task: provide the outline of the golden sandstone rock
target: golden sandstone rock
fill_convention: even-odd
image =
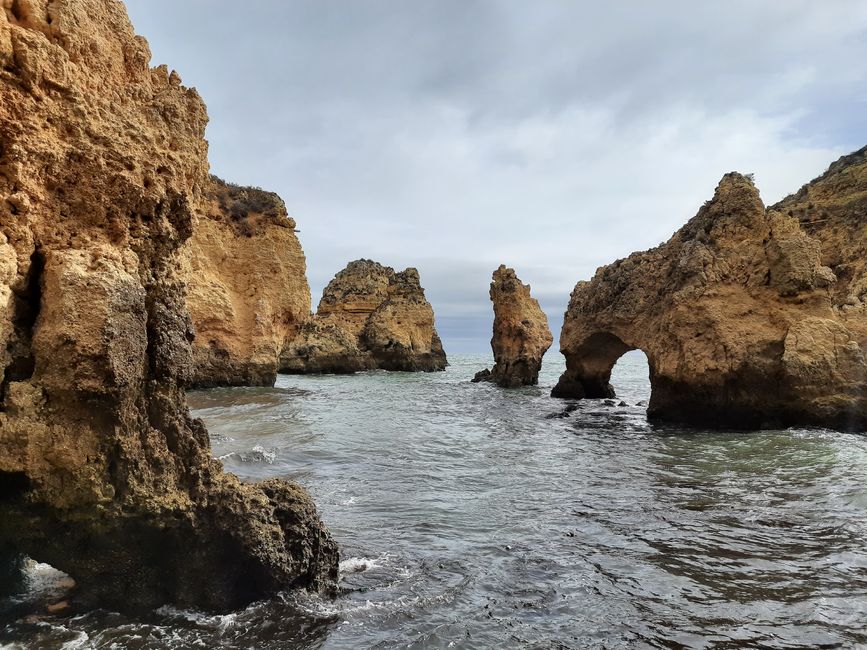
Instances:
[[[335,588],[338,552],[305,490],[284,480],[244,485],[213,460],[205,427],[188,414],[184,390],[189,384],[269,382],[278,350],[282,368],[292,371],[342,371],[375,367],[405,370],[440,370],[447,363],[416,271],[397,272],[370,262],[354,262],[328,286],[315,318],[298,323],[309,310],[301,251],[281,203],[271,194],[221,184],[208,176],[205,106],[165,65],[151,70],[148,43],[135,34],[118,0],[0,0],[0,587],[12,583],[22,553],[66,571],[93,602],[127,610],[166,603],[216,609],[233,608],[285,587]],[[554,394],[575,397],[610,396],[610,370],[626,349],[644,349],[652,368],[650,416],[706,424],[748,426],[807,424],[862,429],[867,425],[867,250],[865,150],[839,160],[824,176],[767,210],[749,178],[727,174],[712,200],[666,244],[612,264],[575,288],[560,340],[568,367]],[[524,353],[505,344],[502,358],[534,360],[536,350]]]
[[[867,276],[865,272],[867,240],[867,157],[864,149],[833,164],[828,172],[778,204],[766,209],[751,179],[731,172],[722,179],[713,198],[665,244],[600,268],[590,282],[579,282],[572,294],[559,343],[568,367],[552,394],[561,397],[608,397],[614,394],[609,382],[613,364],[628,349],[643,349],[649,360],[652,391],[648,414],[653,418],[712,426],[758,427],[763,426],[814,425],[863,430],[867,424]]]
[[[311,305],[310,291],[306,276],[306,260],[295,231],[295,222],[287,214],[285,204],[276,194],[254,188],[238,187],[211,176],[201,208],[194,220],[192,234],[182,252],[184,275],[187,286],[187,303],[194,326],[192,385],[198,387],[226,385],[273,385],[277,375],[279,356],[285,345],[297,335],[301,323],[309,317]]]
[[[530,294],[530,286],[522,284],[513,269],[501,265],[494,273],[489,292],[495,313],[491,343],[495,364],[492,370],[478,372],[473,381],[492,381],[503,387],[509,388],[537,384],[543,356],[553,342],[546,315]]]
[[[315,316],[302,325],[299,335],[288,344],[281,357],[281,371],[289,373],[348,373],[376,368],[399,371],[442,371],[448,363],[435,327],[433,309],[425,298],[417,270],[410,268],[398,273],[371,260],[356,260],[338,273],[325,289]]]
[[[109,607],[128,609],[169,603],[226,610],[286,587],[334,588],[338,553],[304,489],[276,479],[254,486],[225,473],[212,457],[204,425],[188,416],[184,388],[194,377],[183,263],[209,265],[222,223],[207,223],[199,232],[203,250],[191,254],[183,248],[197,226],[210,218],[214,195],[208,174],[205,107],[198,95],[164,67],[150,69],[148,44],[134,33],[122,4],[114,0],[0,0],[0,565],[0,577],[10,574],[20,553],[53,565],[74,577],[83,595]],[[273,305],[273,310],[303,308],[303,304],[286,305],[297,297]],[[264,328],[259,342],[283,335]],[[226,289],[230,302],[243,282]],[[251,255],[242,241],[237,254]],[[273,265],[299,263],[288,258]]]

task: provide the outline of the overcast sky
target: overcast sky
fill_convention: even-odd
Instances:
[[[208,133],[212,171],[227,180],[278,191],[299,224],[315,306],[327,281],[350,260],[366,257],[397,268],[418,267],[448,352],[488,351],[492,314],[487,292],[491,273],[501,262],[514,267],[546,309],[557,338],[569,293],[577,280],[590,278],[598,266],[664,241],[709,198],[724,172],[752,172],[767,204],[781,198],[820,173],[838,156],[867,144],[867,2],[852,0],[589,2],[558,0],[131,0],[127,2],[136,30],[150,41],[155,65],[166,63],[205,98],[211,119]]]

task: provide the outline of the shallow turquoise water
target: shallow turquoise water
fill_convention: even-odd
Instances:
[[[563,366],[555,353],[546,364],[540,386],[510,391],[467,381],[489,361],[483,357],[454,357],[449,371],[430,375],[376,372],[347,377],[281,377],[275,389],[221,389],[191,394],[191,405],[210,428],[215,455],[243,479],[286,476],[308,487],[342,549],[342,595],[333,602],[291,593],[222,617],[164,608],[141,620],[104,612],[83,612],[31,622],[6,615],[1,636],[25,646],[60,647],[251,647],[291,648],[504,647],[568,648],[603,647],[849,647],[867,643],[867,438],[825,431],[709,432],[648,425],[641,402],[650,397],[646,365],[640,353],[629,353],[615,368],[616,401],[582,401],[572,413],[563,412],[568,403],[547,397]]]

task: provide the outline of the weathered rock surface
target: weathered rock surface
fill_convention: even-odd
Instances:
[[[506,389],[527,385],[537,385],[543,356],[553,342],[547,318],[536,300],[531,297],[529,285],[522,284],[513,269],[501,265],[494,273],[490,289],[490,295],[494,310],[493,336],[491,342],[495,363],[493,369],[478,372],[473,381],[491,381]]]
[[[845,429],[864,429],[867,424],[867,351],[865,252],[867,164],[863,150],[834,163],[828,172],[774,207],[766,210],[751,179],[732,172],[722,179],[713,198],[668,243],[600,268],[590,282],[579,282],[572,294],[559,343],[568,365],[552,395],[566,397],[613,397],[609,382],[612,366],[625,351],[641,348],[649,359],[652,394],[648,411],[649,417],[712,426],[759,427],[763,426],[816,425]]]
[[[310,316],[311,300],[306,275],[306,260],[295,232],[295,223],[287,214],[285,205],[278,195],[255,188],[238,187],[211,176],[193,223],[192,235],[182,250],[183,276],[187,285],[187,303],[194,327],[192,385],[198,387],[229,385],[274,385],[280,354],[287,340],[295,338],[302,322]]]
[[[204,426],[188,414],[183,386],[191,380],[191,327],[180,260],[208,183],[205,107],[198,95],[164,67],[150,69],[148,43],[134,34],[122,4],[113,0],[0,0],[0,550],[7,574],[15,556],[24,554],[69,573],[78,583],[81,597],[113,608],[130,609],[167,603],[216,609],[232,608],[274,591],[294,586],[331,590],[336,580],[337,551],[305,490],[277,479],[253,486],[225,473],[212,455]]]
[[[397,371],[442,371],[448,363],[435,327],[433,309],[427,301],[416,269],[410,268],[398,273],[371,260],[356,260],[338,273],[325,289],[315,316],[303,324],[297,337],[288,344],[281,355],[281,373],[348,373],[376,368]]]

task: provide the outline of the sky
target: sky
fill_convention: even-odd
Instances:
[[[572,287],[604,264],[663,242],[698,210],[726,171],[753,173],[766,204],[779,200],[825,170],[834,159],[867,143],[867,4],[861,0],[730,0],[721,4],[680,0],[589,2],[579,0],[127,0],[135,30],[150,41],[154,65],[166,63],[205,98],[210,118],[208,134],[212,172],[227,180],[279,192],[299,226],[315,307],[327,282],[352,259],[369,258],[396,268],[417,267],[447,352],[488,352],[493,314],[487,292],[492,272],[501,262],[514,268],[547,312],[556,340]]]

